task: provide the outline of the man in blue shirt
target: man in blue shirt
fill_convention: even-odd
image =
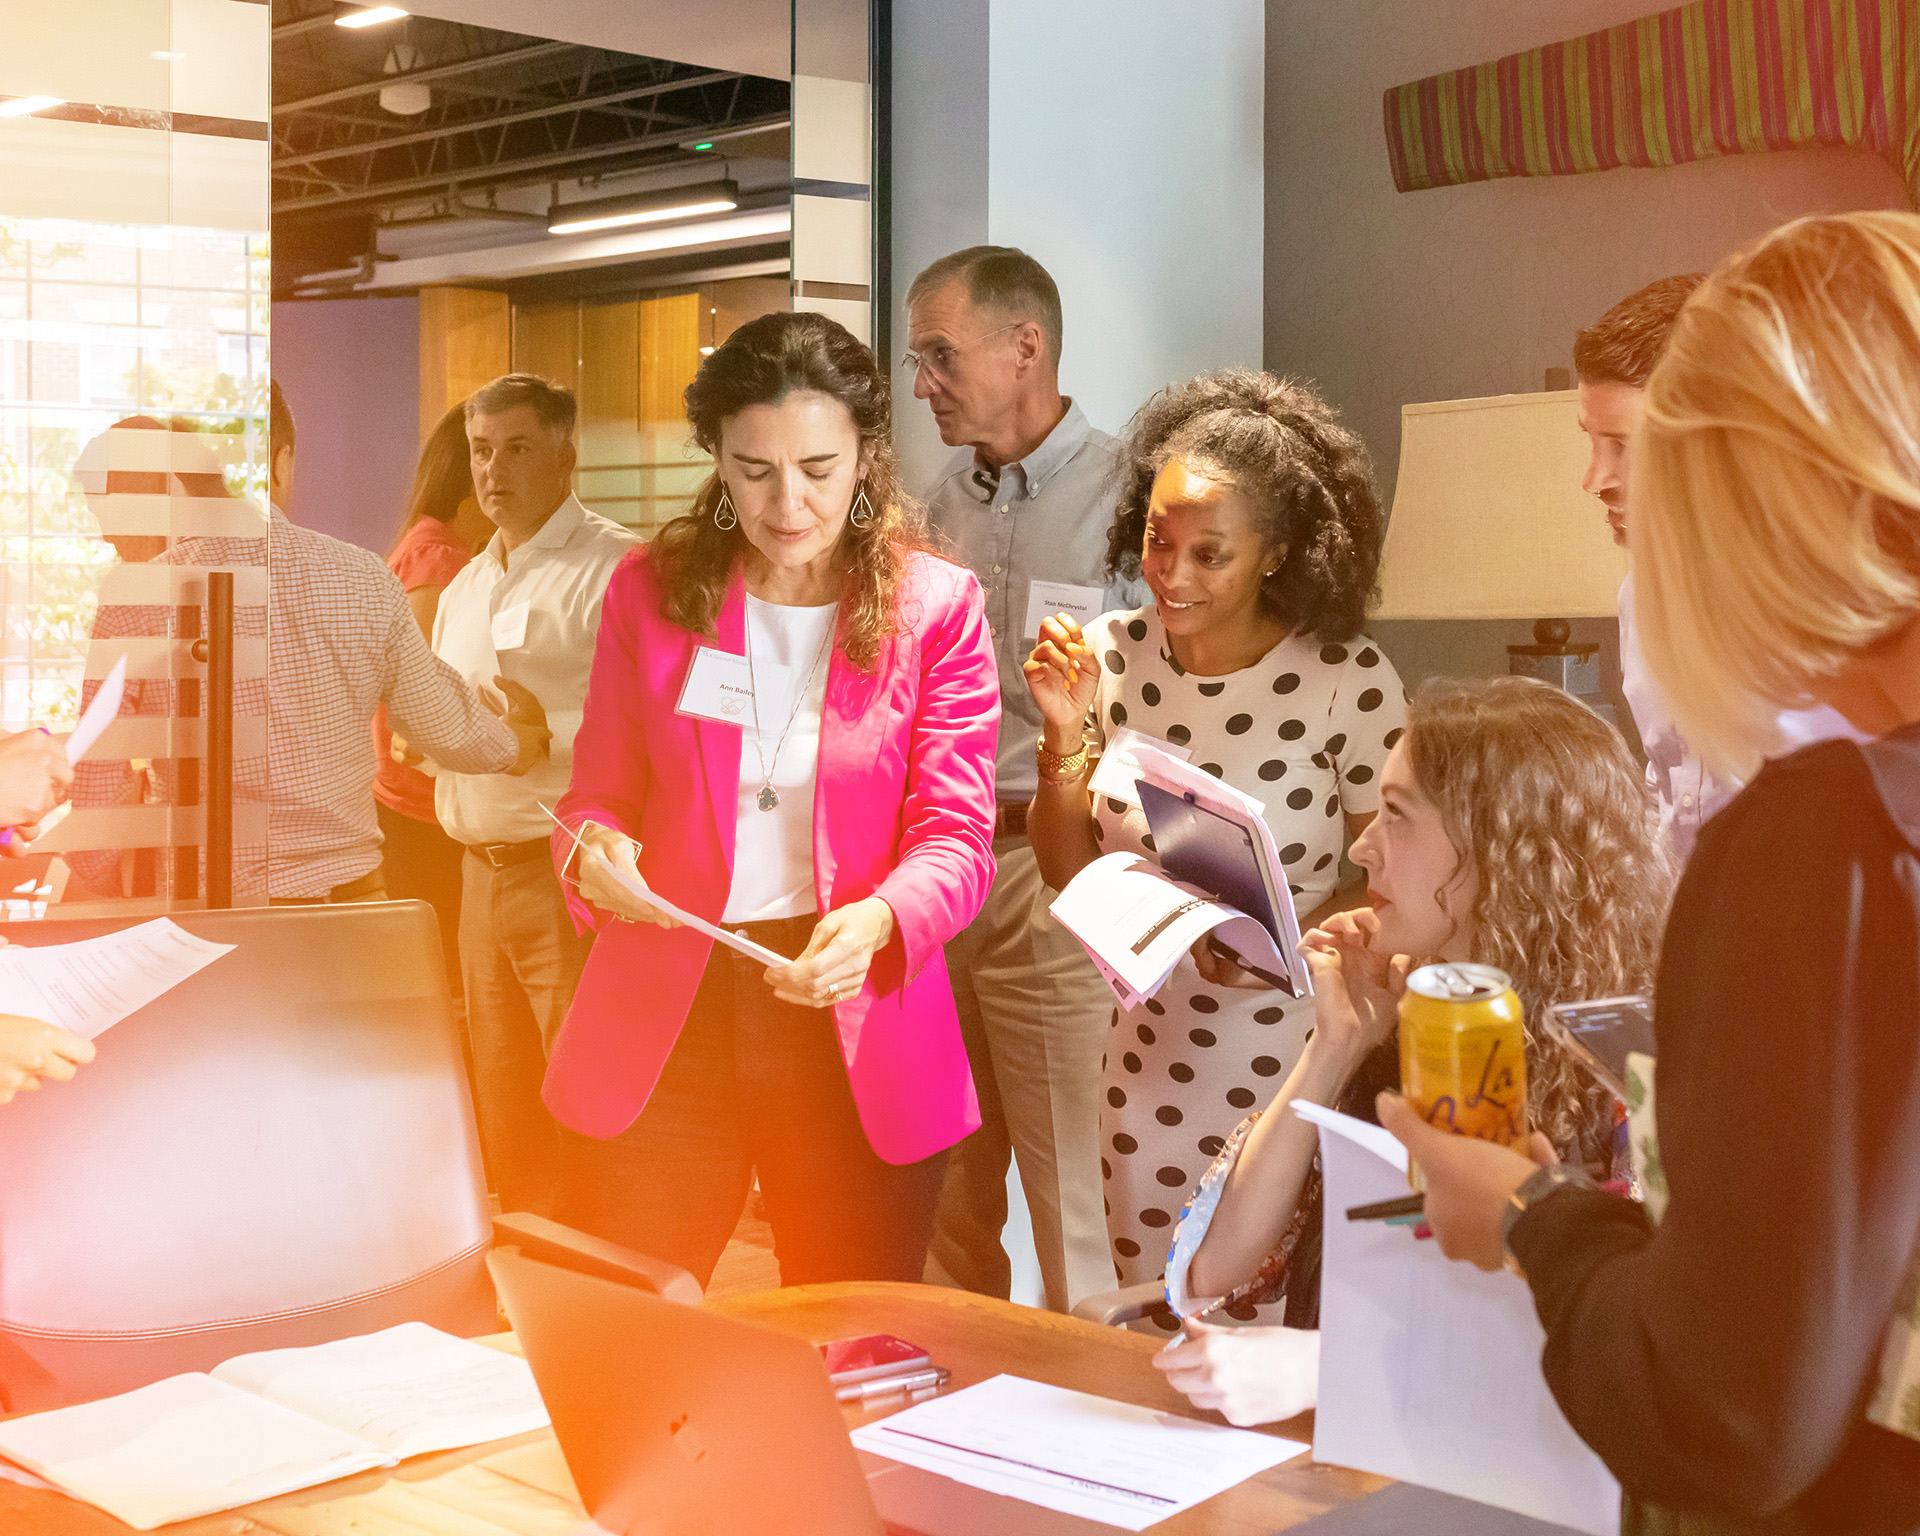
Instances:
[[[1058,288],[1040,264],[1019,250],[980,245],[941,258],[913,280],[906,297],[915,398],[927,401],[945,443],[959,450],[926,496],[933,525],[981,581],[1000,674],[1002,711],[996,769],[996,878],[980,916],[947,950],[984,1123],[951,1157],[929,1260],[929,1279],[1007,1297],[1010,1263],[1001,1245],[1009,1158],[1018,1159],[1048,1305],[1059,1311],[1115,1283],[1104,1212],[1098,1125],[1103,1054],[1115,1000],[1080,946],[1047,912],[1055,893],[1041,881],[1025,831],[1026,810],[1036,787],[1035,747],[1042,722],[1021,670],[1044,618],[1065,610],[1084,622],[1110,609],[1140,606],[1145,587],[1106,572],[1120,448],[1058,390],[1062,323]]]

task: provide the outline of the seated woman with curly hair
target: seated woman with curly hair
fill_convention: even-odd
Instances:
[[[1126,481],[1110,542],[1109,569],[1145,576],[1153,606],[1102,616],[1082,631],[1065,615],[1046,621],[1025,673],[1045,720],[1040,781],[1028,827],[1042,876],[1057,890],[1102,853],[1155,851],[1139,806],[1090,792],[1082,746],[1105,746],[1122,727],[1192,753],[1192,761],[1261,801],[1287,870],[1295,905],[1309,924],[1330,912],[1344,840],[1365,828],[1378,806],[1378,774],[1405,720],[1403,689],[1389,662],[1360,629],[1378,565],[1384,524],[1363,445],[1309,387],[1247,369],[1223,369],[1159,394],[1137,415],[1126,443]],[[1157,1278],[1180,1197],[1246,1111],[1265,1098],[1299,1058],[1313,1010],[1200,949],[1142,1007],[1112,1016],[1101,1130],[1110,1241],[1118,1275],[1125,1284]]]
[[[1671,875],[1645,781],[1619,734],[1567,695],[1537,680],[1499,678],[1469,682],[1429,682],[1413,698],[1407,729],[1384,765],[1381,815],[1354,844],[1351,857],[1368,875],[1368,906],[1333,918],[1302,941],[1314,976],[1316,1029],[1273,1105],[1307,1099],[1373,1121],[1375,1094],[1398,1085],[1397,1005],[1411,967],[1434,960],[1474,961],[1508,973],[1526,1014],[1529,1121],[1563,1158],[1607,1175],[1615,1149],[1613,1100],[1536,1026],[1551,1004],[1641,991],[1652,984]],[[1167,1263],[1168,1302],[1187,1319],[1189,1339],[1155,1357],[1174,1385],[1238,1423],[1274,1422],[1313,1405],[1317,1376],[1321,1207],[1315,1126],[1282,1109],[1243,1121],[1192,1197]],[[1283,1297],[1286,1328],[1217,1329],[1201,1320],[1210,1314]]]

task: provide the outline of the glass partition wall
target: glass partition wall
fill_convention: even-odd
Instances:
[[[75,0],[60,9],[9,7],[0,80],[0,729],[70,730],[118,665],[127,679],[121,710],[78,770],[71,814],[20,858],[0,861],[3,916],[139,914],[266,898],[268,581],[267,432],[272,13],[258,0]],[[889,352],[884,181],[876,176],[874,42],[887,10],[866,0],[788,0],[792,25],[790,261],[724,262],[664,290],[576,298],[477,292],[507,320],[490,373],[511,359],[574,382],[583,404],[580,494],[598,510],[648,532],[682,509],[708,467],[686,443],[678,396],[699,359],[746,317],[789,305],[826,312]],[[692,149],[753,154],[738,135],[780,123],[749,82],[737,126]],[[426,398],[428,297],[463,296],[422,273],[422,424],[445,406]]]
[[[238,0],[77,0],[58,8],[11,7],[0,62],[0,686],[0,728],[69,731],[117,666],[127,678],[121,711],[76,771],[72,814],[0,869],[4,916],[139,914],[214,903],[265,901],[267,584],[266,571],[268,8]],[[231,769],[211,771],[209,728],[232,695]]]

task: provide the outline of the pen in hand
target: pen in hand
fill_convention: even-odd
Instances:
[[[1424,1214],[1424,1194],[1416,1193],[1375,1203],[1346,1208],[1346,1218],[1350,1221],[1387,1220]]]

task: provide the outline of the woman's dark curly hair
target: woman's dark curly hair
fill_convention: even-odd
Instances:
[[[776,312],[746,322],[704,360],[685,394],[687,417],[698,445],[719,460],[723,424],[751,405],[776,404],[796,391],[816,391],[839,401],[852,416],[867,463],[863,486],[875,516],[864,530],[848,519],[835,552],[847,576],[837,644],[855,667],[872,669],[884,638],[896,630],[895,601],[909,551],[928,548],[924,515],[902,492],[891,442],[891,388],[870,351],[840,324],[820,314]],[[652,543],[650,557],[661,579],[663,617],[696,633],[711,635],[736,565],[748,547],[743,528],[720,529],[713,518],[723,487],[717,470],[694,497],[689,513],[666,525]]]
[[[1238,366],[1210,372],[1156,394],[1136,415],[1128,428],[1118,510],[1110,534],[1107,571],[1138,576],[1152,485],[1168,463],[1180,458],[1201,476],[1230,484],[1253,505],[1268,543],[1287,550],[1280,566],[1262,583],[1262,605],[1290,630],[1328,642],[1346,642],[1360,632],[1375,585],[1385,530],[1366,448],[1310,386]]]

